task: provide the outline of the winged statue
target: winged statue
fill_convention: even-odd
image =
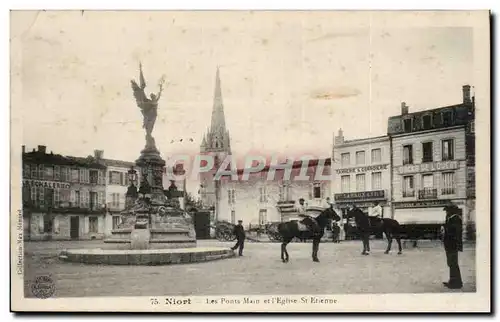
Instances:
[[[142,68],[142,64],[139,65],[140,70],[140,74],[139,85],[135,80],[131,80],[131,84],[133,91],[134,96],[136,100],[137,105],[141,110],[143,117],[143,127],[146,131],[146,139],[149,145],[152,143],[154,146],[154,140],[151,135],[153,130],[157,115],[158,102],[161,96],[163,89],[163,85],[165,80],[164,77],[161,78],[159,84],[159,91],[157,94],[151,93],[149,99],[145,92],[146,84],[143,73]]]

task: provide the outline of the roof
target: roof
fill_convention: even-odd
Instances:
[[[135,166],[135,162],[125,161],[121,160],[107,159],[101,159],[101,162],[107,166],[121,167],[128,168]]]
[[[38,151],[23,153],[22,159],[23,163],[29,163],[44,164],[74,166],[104,169],[106,168],[106,166],[97,162],[94,158],[90,156],[86,158],[80,157],[65,156],[58,154],[48,153],[50,154],[40,152]]]

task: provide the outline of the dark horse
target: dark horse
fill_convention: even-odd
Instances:
[[[393,237],[397,241],[399,250],[398,254],[402,254],[401,237],[401,226],[396,220],[388,218],[382,218],[369,216],[360,209],[358,207],[348,211],[347,218],[354,217],[358,231],[363,242],[363,255],[369,255],[370,249],[369,239],[370,235],[376,235],[382,232],[386,235],[388,242],[387,248],[385,254],[390,253]]]
[[[281,253],[281,258],[284,263],[289,261],[289,256],[286,248],[287,244],[291,242],[293,238],[306,239],[313,239],[312,257],[314,262],[319,262],[318,255],[318,250],[320,241],[324,234],[325,227],[333,220],[337,221],[341,219],[334,210],[330,207],[321,212],[317,217],[303,216],[305,218],[299,221],[295,220],[288,222],[283,222],[278,225],[278,231],[282,238]]]

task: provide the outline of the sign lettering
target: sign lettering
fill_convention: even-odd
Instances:
[[[407,174],[423,172],[445,171],[446,170],[454,170],[459,168],[459,161],[443,161],[441,162],[426,163],[411,165],[405,165],[398,168],[399,174]]]
[[[57,189],[55,188],[62,189],[70,189],[70,185],[69,183],[59,182],[48,181],[32,180],[23,180],[23,185],[27,185],[31,186],[48,188]]]
[[[433,200],[429,201],[422,201],[408,202],[404,202],[394,203],[394,207],[398,209],[408,208],[412,208],[433,207],[441,207],[445,205],[450,201],[447,200]]]
[[[375,191],[368,191],[351,193],[347,193],[335,194],[334,196],[334,200],[337,201],[361,200],[367,200],[384,199],[385,195],[385,191],[383,190],[379,190]]]
[[[337,174],[357,173],[361,173],[374,171],[378,171],[385,170],[388,168],[388,164],[382,164],[384,165],[380,165],[368,166],[351,168],[341,169],[336,169]]]

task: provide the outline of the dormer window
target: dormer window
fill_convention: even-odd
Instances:
[[[446,111],[442,113],[443,122],[443,126],[451,126],[452,124],[452,112],[450,111]]]
[[[428,130],[426,129],[431,129],[432,125],[432,119],[431,115],[425,115],[422,117],[423,129]]]
[[[411,132],[412,130],[412,119],[408,118],[409,119],[404,119],[403,121],[404,131],[407,132]]]

